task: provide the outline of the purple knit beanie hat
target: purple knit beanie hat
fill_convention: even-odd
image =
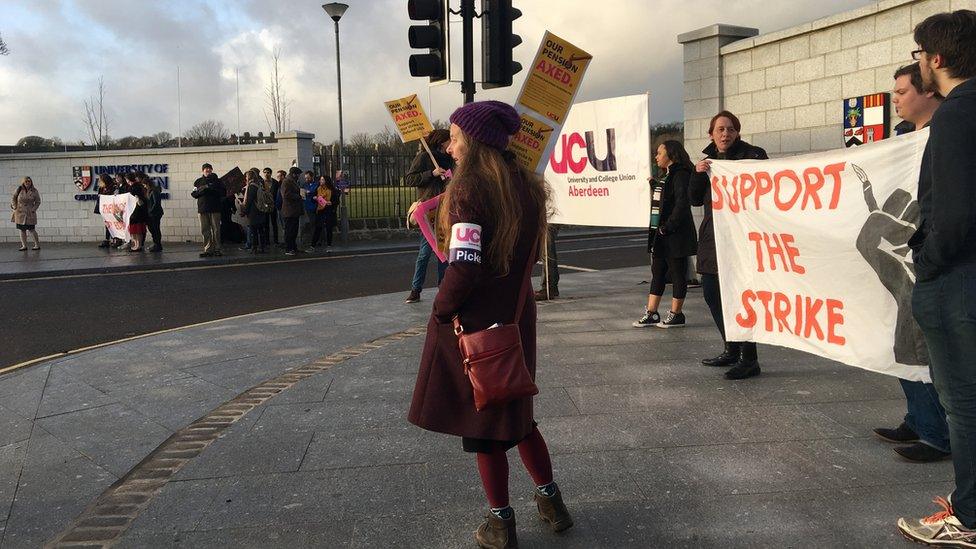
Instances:
[[[521,126],[520,117],[513,107],[503,102],[492,100],[488,101],[476,102],[466,104],[456,110],[450,117],[450,122],[460,127],[466,134],[483,143],[500,150],[505,150],[508,146],[510,137],[516,134]]]

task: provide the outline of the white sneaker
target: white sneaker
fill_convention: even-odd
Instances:
[[[899,518],[897,524],[899,531],[910,540],[929,545],[951,547],[961,547],[976,548],[976,530],[965,527],[953,513],[950,502],[940,497],[934,500],[943,510],[924,518],[918,519]]]

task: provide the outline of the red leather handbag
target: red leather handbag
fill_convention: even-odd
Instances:
[[[500,325],[472,333],[465,332],[458,314],[453,319],[454,331],[458,339],[464,370],[472,386],[475,406],[478,412],[490,407],[502,406],[514,400],[538,394],[539,390],[532,378],[525,363],[519,328],[520,316],[531,285],[530,278],[535,256],[536,246],[534,245],[530,254],[512,323]]]

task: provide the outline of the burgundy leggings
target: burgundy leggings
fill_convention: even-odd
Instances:
[[[509,466],[506,452],[500,444],[492,453],[477,453],[477,461],[480,474],[489,505],[493,508],[503,508],[509,506]],[[537,486],[547,485],[553,481],[552,467],[547,446],[540,432],[535,428],[530,434],[517,445],[518,450],[523,464]]]

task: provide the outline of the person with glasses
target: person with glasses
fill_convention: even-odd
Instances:
[[[935,498],[942,510],[923,518],[900,518],[896,524],[904,536],[921,543],[949,547],[976,547],[976,439],[976,174],[976,10],[960,10],[931,16],[914,27],[914,38],[919,47],[912,55],[918,58],[924,89],[937,92],[945,98],[929,123],[930,133],[923,156],[918,185],[920,218],[917,230],[908,243],[912,250],[916,278],[912,296],[913,315],[921,328],[928,349],[932,378],[947,419],[954,471],[954,488],[948,498]]]

